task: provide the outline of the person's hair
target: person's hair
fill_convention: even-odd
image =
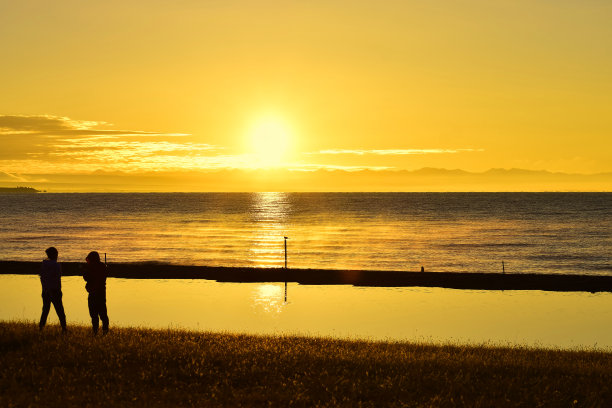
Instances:
[[[93,262],[101,262],[99,253],[96,251],[91,251],[86,258]]]
[[[50,247],[45,250],[45,252],[50,260],[57,260],[58,256],[58,250],[54,247]]]

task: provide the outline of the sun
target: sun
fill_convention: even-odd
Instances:
[[[264,116],[255,121],[248,132],[248,137],[253,159],[253,165],[257,167],[276,167],[285,164],[292,140],[292,133],[288,124],[281,118],[274,116]]]

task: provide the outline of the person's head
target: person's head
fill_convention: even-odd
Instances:
[[[50,247],[46,249],[45,252],[50,260],[57,260],[58,256],[58,250],[54,247]]]
[[[92,251],[87,255],[86,260],[89,263],[100,263],[100,256],[98,252],[96,251]]]

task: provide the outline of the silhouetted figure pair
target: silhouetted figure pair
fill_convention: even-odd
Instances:
[[[57,262],[58,256],[58,250],[54,247],[50,247],[45,251],[49,259],[43,260],[40,272],[40,279],[42,287],[42,295],[43,303],[42,312],[39,323],[39,330],[43,330],[49,313],[51,304],[53,304],[61,325],[63,332],[66,332],[66,317],[62,301],[61,280],[61,265]]]
[[[87,264],[83,277],[86,282],[85,288],[89,294],[88,299],[89,312],[92,322],[93,333],[96,335],[99,328],[99,320],[102,321],[103,334],[107,334],[109,329],[109,319],[107,314],[106,299],[106,277],[107,279],[106,265],[102,263],[98,252],[92,250],[86,258]]]

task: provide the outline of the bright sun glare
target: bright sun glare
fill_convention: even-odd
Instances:
[[[290,146],[292,135],[289,126],[281,118],[271,116],[261,118],[254,123],[249,132],[249,136],[251,147],[254,157],[253,165],[260,167],[272,167],[284,164]]]

